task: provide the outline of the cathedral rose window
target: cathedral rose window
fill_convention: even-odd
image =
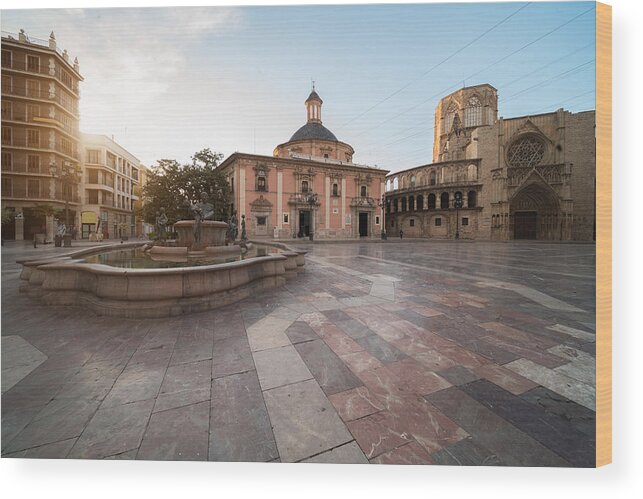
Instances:
[[[533,136],[528,136],[516,141],[509,147],[507,157],[509,165],[513,167],[532,167],[541,163],[544,156],[545,148],[543,141]]]

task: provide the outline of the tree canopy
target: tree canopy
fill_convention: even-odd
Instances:
[[[183,219],[189,219],[188,209],[185,203],[186,197],[192,204],[200,200],[201,192],[207,192],[208,200],[214,205],[215,213],[215,219],[227,221],[230,215],[231,191],[225,176],[216,169],[223,156],[207,148],[195,153],[190,164],[181,164],[175,160],[167,159],[158,160],[156,165],[151,168],[143,192],[142,216],[147,223],[155,223],[156,215],[160,208],[164,208],[170,224]]]

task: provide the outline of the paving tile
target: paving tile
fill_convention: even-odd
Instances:
[[[244,372],[255,369],[252,353],[246,335],[232,336],[219,340],[215,340],[213,348],[212,367],[212,378],[216,378]]]
[[[8,336],[2,336],[2,346],[1,350],[2,360],[2,373],[1,380],[2,386],[1,391],[4,393],[24,378],[46,360],[47,356],[24,339],[17,335],[10,335]]]
[[[139,446],[154,404],[154,400],[146,400],[113,407],[102,408],[97,411],[68,455],[69,458],[99,459],[134,449]]]
[[[264,396],[282,462],[296,462],[338,446],[353,439],[332,406],[315,380],[308,380],[299,383],[288,385],[264,392]]]
[[[157,396],[165,374],[167,366],[164,364],[155,364],[150,365],[148,364],[129,364],[116,380],[112,388],[104,400],[101,407],[112,407],[138,401],[153,399]]]
[[[19,451],[77,437],[82,433],[85,427],[98,408],[99,402],[94,400],[76,399],[58,399],[51,402],[41,410],[39,414],[14,438],[10,441],[4,450],[8,453]]]
[[[330,395],[336,393],[360,386],[361,382],[340,359],[321,339],[295,345],[295,348],[314,377],[326,395]]]
[[[566,460],[574,466],[585,467],[593,467],[595,463],[595,443],[584,434],[575,429],[571,424],[560,417],[539,409],[532,404],[506,391],[486,380],[480,380],[460,387],[464,392],[507,421]]]
[[[478,443],[475,438],[469,437],[446,447],[432,454],[431,457],[435,464],[455,466],[501,466],[505,465],[499,457]]]
[[[99,401],[103,400],[112,388],[116,380],[124,370],[128,359],[116,358],[101,361],[91,362],[86,364],[72,377],[64,384],[56,396],[58,398],[65,398],[72,399],[77,398],[98,400]]]
[[[463,347],[476,353],[488,359],[497,364],[505,364],[520,358],[517,354],[510,352],[488,342],[483,339],[479,339],[463,344]]]
[[[367,337],[360,338],[356,340],[361,347],[383,363],[389,363],[408,358],[408,356],[378,336],[365,336]]]
[[[448,417],[459,425],[465,430],[479,443],[500,459],[505,464],[511,466],[569,466],[568,462],[503,419],[466,394],[457,387],[453,387],[425,396],[426,399]]]
[[[394,362],[387,365],[387,369],[395,375],[400,380],[400,384],[406,391],[414,393],[418,395],[424,395],[452,386],[449,382],[428,369],[413,359],[405,359],[405,360]]]
[[[362,386],[331,395],[328,397],[340,416],[345,422],[355,420],[382,410],[384,407],[377,398],[373,396],[367,388],[363,386]]]
[[[253,352],[289,345],[290,341],[288,337],[285,333],[286,329],[291,325],[293,321],[282,319],[275,317],[265,317],[246,328],[247,331],[248,341]]]
[[[454,366],[438,372],[436,373],[453,385],[460,385],[474,381],[480,377],[479,375],[472,371],[461,366]]]
[[[339,356],[364,350],[364,348],[358,343],[336,326],[327,326],[322,327],[318,332],[319,335],[330,348]]]
[[[488,364],[474,369],[474,371],[478,376],[486,379],[515,395],[519,395],[539,385],[536,383],[524,377],[519,375],[513,371],[504,367],[492,364]]]
[[[410,438],[406,432],[399,425],[396,417],[386,411],[382,411],[354,421],[348,422],[347,426],[367,458],[370,459],[409,442]]]
[[[595,440],[596,430],[596,412],[576,403],[561,395],[539,386],[522,394],[521,398],[536,406],[546,412],[557,416],[568,422],[576,429]]]
[[[322,312],[324,316],[326,316],[331,322],[336,323],[339,321],[346,321],[352,318],[342,310],[327,310]]]
[[[267,462],[279,457],[266,407],[262,395],[256,372],[251,371],[212,380],[209,451],[209,460],[216,461],[243,462]]]
[[[309,324],[303,321],[296,321],[291,324],[285,331],[292,344],[318,339],[319,337],[315,332],[310,326]]]
[[[594,388],[577,380],[551,369],[547,368],[525,359],[520,359],[506,365],[507,368],[534,382],[570,399],[592,410],[595,410],[596,393]]]
[[[257,373],[262,390],[267,390],[288,384],[313,378],[312,374],[294,347],[291,345],[287,346],[254,352],[254,359]]]
[[[66,458],[77,439],[75,438],[69,439],[32,448],[11,454],[3,454],[1,458],[18,458],[41,459],[61,459]]]
[[[479,326],[488,331],[492,331],[496,337],[502,338],[515,344],[529,348],[535,347],[542,350],[555,346],[557,342],[532,334],[528,333],[498,322],[481,323]]]
[[[207,360],[197,362],[172,366],[168,367],[155,404],[153,412],[157,412],[202,402],[210,399],[211,391],[211,362]]]
[[[488,336],[485,341],[498,347],[513,353],[520,357],[531,361],[548,368],[555,368],[568,362],[564,359],[545,351],[538,350],[534,348],[527,348],[504,340],[496,337]]]
[[[208,455],[210,400],[199,403],[155,413],[151,416],[136,458],[147,460],[169,460],[174,461],[187,460],[196,461],[207,460]]]
[[[367,326],[361,322],[353,318],[349,318],[348,320],[337,321],[336,324],[343,332],[353,339],[357,339],[374,334],[374,332]]]
[[[358,352],[346,353],[339,356],[341,359],[349,368],[354,373],[358,373],[367,370],[375,369],[384,365],[379,360],[366,351],[356,351]]]
[[[413,441],[373,458],[370,462],[374,464],[412,465],[419,465],[434,464],[434,461],[424,448],[416,442]]]
[[[359,447],[356,442],[353,441],[304,460],[300,462],[309,463],[347,464],[367,464],[368,461]]]

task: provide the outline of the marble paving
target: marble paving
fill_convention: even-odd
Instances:
[[[595,459],[595,246],[590,244],[502,243],[439,241],[392,241],[355,243],[301,244],[309,252],[304,273],[281,288],[215,311],[168,319],[132,320],[97,316],[79,307],[43,307],[19,292],[19,257],[50,255],[64,250],[9,242],[2,249],[2,457],[333,463],[592,467]]]

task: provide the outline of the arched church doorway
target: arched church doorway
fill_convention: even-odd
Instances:
[[[529,183],[520,189],[512,198],[510,202],[510,211],[513,239],[561,240],[563,229],[562,225],[563,221],[560,211],[560,202],[557,195],[553,192],[551,188],[542,182],[535,181]]]

